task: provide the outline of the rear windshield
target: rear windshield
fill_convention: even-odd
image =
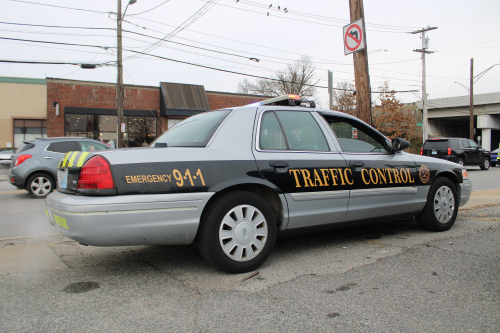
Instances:
[[[170,148],[171,146],[178,147],[202,147],[206,145],[215,131],[231,110],[221,110],[219,111],[205,112],[191,117],[179,123],[170,129],[156,140],[155,143],[166,143]]]
[[[424,148],[433,149],[439,149],[448,148],[448,140],[429,140],[431,141],[426,141],[424,145]]]
[[[20,153],[33,148],[34,147],[36,146],[32,143],[30,143],[24,142],[16,151],[16,153]]]

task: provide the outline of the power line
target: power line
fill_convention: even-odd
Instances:
[[[162,40],[166,40],[166,39],[171,37],[180,32],[195,22],[201,17],[216,4],[220,0],[209,0],[209,2],[204,4],[201,8],[192,15],[180,25],[174,29],[171,33],[167,34]],[[160,41],[151,46],[144,49],[143,52],[153,51],[157,47],[163,43]],[[134,57],[139,58],[140,56]]]
[[[161,59],[180,63],[199,67],[219,71],[234,74],[257,78],[288,83],[295,83],[297,82],[284,81],[277,79],[260,76],[249,74],[238,72],[226,70],[218,68],[205,66],[203,65],[192,63],[174,59],[159,56],[142,52],[141,51],[129,50],[124,49],[126,51],[157,58]],[[327,88],[329,87],[307,84],[303,85],[310,86],[321,88]],[[356,91],[354,90],[348,89],[332,88],[337,90],[352,91]],[[372,93],[385,93],[382,91],[372,91]],[[394,91],[397,92],[410,92],[408,91]]]
[[[133,14],[129,14],[126,16],[136,15],[140,15],[144,13],[149,12],[159,7],[168,2],[170,1],[168,0],[165,1],[158,5],[148,10],[138,13]]]
[[[106,50],[108,49],[115,48],[117,47],[101,46],[95,45],[79,44],[69,43],[55,42],[45,41],[29,40],[12,38],[0,37],[0,39],[5,40],[21,41],[26,42],[42,43],[53,44],[64,45],[75,46],[92,47],[97,48],[101,48]],[[13,1],[15,0],[10,0]]]
[[[77,29],[83,29],[102,30],[111,30],[116,31],[116,28],[93,27],[80,27],[68,26],[50,25],[30,24],[22,23],[4,22],[0,22],[0,24],[15,25],[27,26],[40,27],[60,28]],[[10,0],[13,1],[15,0]]]
[[[12,63],[33,64],[40,64],[61,65],[67,65],[88,66],[99,67],[104,65],[106,64],[92,64],[84,63],[64,62],[58,62],[38,61],[33,61],[13,60],[0,60],[0,63]],[[88,67],[86,68],[90,68],[92,67]]]
[[[97,13],[106,14],[115,14],[112,12],[108,12],[100,11],[85,9],[69,7],[53,5],[33,2],[21,0],[9,0],[15,2],[32,4],[46,6],[59,8],[76,10],[80,11],[84,11]]]

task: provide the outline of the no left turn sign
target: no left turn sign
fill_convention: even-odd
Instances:
[[[363,19],[360,19],[351,23],[343,28],[344,42],[344,51],[345,55],[347,55],[365,49],[365,37],[363,32],[364,30]]]

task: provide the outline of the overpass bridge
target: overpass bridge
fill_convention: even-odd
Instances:
[[[429,137],[458,137],[469,138],[469,132],[470,98],[467,94],[466,96],[461,96],[428,100],[428,121]],[[493,150],[499,147],[500,141],[500,91],[495,93],[479,94],[474,94],[474,140],[479,143],[484,149]],[[416,104],[421,111],[422,109],[422,102],[420,101]]]

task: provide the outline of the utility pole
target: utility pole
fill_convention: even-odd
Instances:
[[[367,48],[366,31],[363,24],[362,30],[363,29],[362,33],[364,34],[365,45],[364,49],[353,54],[353,58],[355,71],[356,104],[356,108],[357,116],[362,120],[371,125],[372,123],[372,112],[371,89],[369,75]],[[350,17],[351,23],[362,18],[364,23],[364,15],[363,0],[349,0],[350,10]]]
[[[426,53],[430,54],[435,52],[425,50],[428,48],[428,38],[425,37],[425,32],[431,30],[437,29],[437,27],[428,27],[409,33],[414,34],[421,33],[422,45],[422,49],[417,49],[412,51],[422,53],[422,91],[423,113],[422,127],[423,129],[423,139],[424,143],[428,136],[428,107],[427,103],[426,82],[426,77],[425,56]]]
[[[116,87],[117,91],[117,119],[118,129],[117,148],[124,148],[123,139],[122,127],[123,113],[123,101],[124,97],[123,90],[123,76],[122,53],[122,23],[121,4],[121,0],[118,0],[117,17],[117,83]]]
[[[123,102],[124,98],[123,85],[123,75],[122,52],[122,21],[128,6],[133,4],[137,2],[137,0],[130,0],[123,14],[122,15],[121,8],[121,0],[118,0],[117,13],[117,82],[116,86],[117,94],[117,121],[118,129],[117,148],[122,148],[124,147],[122,127],[123,119]]]
[[[471,58],[470,77],[470,139],[473,140],[474,140],[474,127],[473,102],[473,58]]]

